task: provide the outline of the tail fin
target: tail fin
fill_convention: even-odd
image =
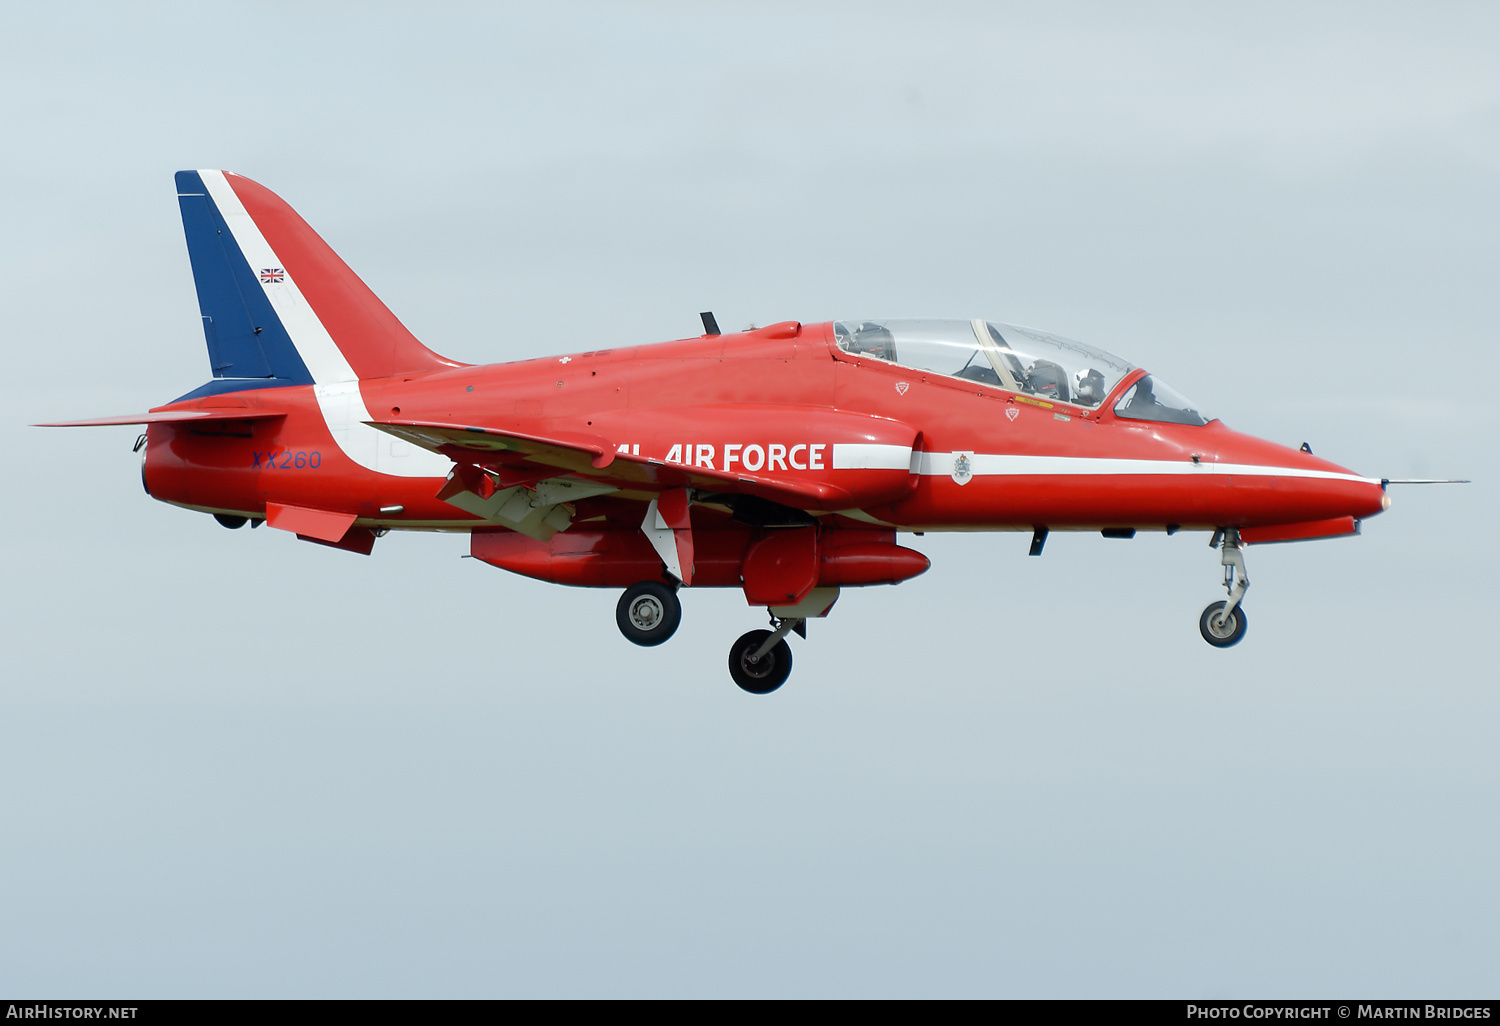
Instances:
[[[245,177],[217,170],[178,171],[176,184],[214,378],[251,379],[239,387],[292,384],[327,384],[462,366],[425,348],[292,208],[272,192]]]

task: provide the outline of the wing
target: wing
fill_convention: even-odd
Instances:
[[[840,509],[852,506],[852,497],[845,489],[820,481],[790,482],[746,472],[725,472],[703,467],[686,467],[616,451],[604,436],[570,432],[540,434],[517,430],[411,421],[369,421],[368,425],[463,464],[501,471],[501,476],[541,465],[588,477],[623,491],[656,492],[682,487],[725,493],[754,495],[796,509]]]

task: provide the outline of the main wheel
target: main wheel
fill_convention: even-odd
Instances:
[[[742,635],[732,646],[728,661],[730,673],[734,681],[741,689],[753,694],[767,694],[776,690],[788,679],[792,666],[792,655],[790,647],[784,638],[753,663],[748,660],[772,634],[765,630],[755,630]]]
[[[224,527],[230,529],[238,529],[244,526],[248,521],[248,517],[226,514],[214,514],[215,520]]]
[[[1227,604],[1226,600],[1210,604],[1203,612],[1200,618],[1200,631],[1204,639],[1211,645],[1222,648],[1233,646],[1243,638],[1247,627],[1247,618],[1242,605],[1236,606],[1221,625],[1217,622],[1220,614]]]
[[[654,646],[664,643],[674,634],[680,623],[681,615],[680,601],[670,587],[655,581],[645,581],[633,585],[624,592],[617,606],[617,625],[626,639],[640,646]]]

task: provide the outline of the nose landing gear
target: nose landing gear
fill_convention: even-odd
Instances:
[[[1229,647],[1241,640],[1247,628],[1247,620],[1245,610],[1237,606],[1226,611],[1227,602],[1216,602],[1209,605],[1200,616],[1200,631],[1205,640],[1216,647]]]
[[[1240,603],[1249,585],[1238,529],[1231,527],[1215,532],[1210,544],[1221,547],[1221,563],[1224,568],[1224,583],[1229,596],[1227,600],[1209,604],[1200,617],[1200,633],[1210,645],[1223,648],[1237,644],[1244,636],[1247,626],[1247,618]]]

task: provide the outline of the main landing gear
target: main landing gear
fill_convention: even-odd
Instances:
[[[751,694],[768,694],[779,688],[789,677],[793,661],[790,647],[784,639],[792,631],[806,638],[806,617],[778,617],[772,615],[771,630],[755,630],[742,635],[731,648],[728,661],[730,674],[737,686]],[[643,646],[661,645],[672,637],[681,622],[681,604],[674,588],[653,580],[638,583],[625,590],[617,605],[617,624],[623,636],[632,643]]]
[[[1246,614],[1240,603],[1249,585],[1238,529],[1231,527],[1215,532],[1210,544],[1221,548],[1221,563],[1224,568],[1224,583],[1229,596],[1227,600],[1209,604],[1200,617],[1200,632],[1206,642],[1222,649],[1237,644],[1244,636],[1247,626]]]
[[[642,581],[625,590],[617,606],[617,625],[627,640],[642,646],[657,646],[670,639],[678,628],[681,618],[681,603],[673,589],[657,581]]]
[[[785,640],[787,634],[794,631],[805,638],[805,619],[797,617],[776,618],[772,616],[772,630],[755,630],[742,635],[731,647],[728,662],[730,674],[737,686],[750,694],[768,694],[776,690],[787,680],[792,668],[792,655],[790,647]]]

